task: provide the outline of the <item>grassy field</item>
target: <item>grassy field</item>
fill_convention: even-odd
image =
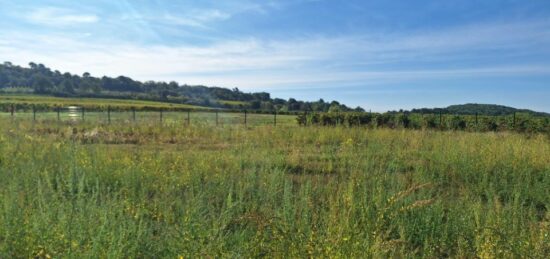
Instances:
[[[69,98],[55,97],[31,95],[0,95],[0,105],[5,104],[33,105],[38,105],[50,107],[59,106],[65,107],[73,105],[96,109],[106,109],[108,105],[115,109],[129,109],[133,107],[137,109],[141,109],[145,108],[156,109],[160,108],[167,109],[209,109],[209,108],[184,104],[176,104],[160,102],[137,100],[113,99],[89,98]]]
[[[75,124],[0,118],[0,258],[55,257],[91,258],[198,257],[420,257],[505,258],[518,257],[549,258],[550,247],[550,136],[540,134],[480,133],[329,127],[288,127],[227,125],[223,127],[201,124],[166,123],[161,125],[154,120],[132,123],[99,124],[87,121]]]
[[[59,122],[72,124],[85,122],[92,124],[109,124],[109,118],[112,123],[121,123],[125,124],[132,123],[143,123],[148,124],[153,123],[165,125],[169,126],[188,125],[188,119],[191,124],[206,126],[245,125],[245,113],[219,111],[216,120],[216,112],[194,111],[189,112],[189,118],[187,112],[162,112],[162,121],[160,111],[141,111],[135,112],[135,120],[133,111],[124,111],[110,112],[110,116],[107,111],[95,112],[85,112],[84,117],[79,109],[72,113],[65,109],[59,114]],[[289,126],[298,126],[295,115],[284,115],[278,114],[275,118],[273,114],[261,114],[247,113],[246,118],[246,126],[268,125]],[[17,121],[33,121],[33,119],[41,123],[49,123],[58,124],[57,112],[37,112],[35,116],[32,112],[20,112],[11,117],[10,113],[0,113],[0,118]]]

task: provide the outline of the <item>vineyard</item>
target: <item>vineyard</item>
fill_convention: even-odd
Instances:
[[[75,117],[83,118],[86,114],[91,118],[97,118],[97,121],[110,121],[111,112],[114,118],[136,120],[135,112],[147,115],[141,117],[151,118],[158,117],[159,119],[172,117],[190,121],[190,115],[184,113],[200,114],[202,116],[193,116],[200,119],[218,117],[217,113],[229,114],[225,117],[243,118],[232,120],[237,123],[246,123],[246,117],[262,117],[261,121],[270,122],[275,122],[278,116],[287,124],[291,124],[294,116],[298,125],[305,126],[334,126],[339,125],[351,127],[357,126],[395,129],[399,128],[410,129],[454,130],[474,132],[505,131],[510,131],[522,133],[550,133],[550,116],[536,116],[526,113],[516,113],[500,116],[439,114],[405,113],[335,112],[281,112],[258,110],[218,109],[197,106],[147,101],[110,99],[76,98],[64,98],[24,95],[8,95],[0,98],[0,114],[26,118],[51,118],[60,117],[69,112],[70,106]],[[275,118],[269,118],[270,114]]]
[[[143,110],[157,110],[161,109],[170,110],[208,110],[209,108],[198,106],[150,101],[117,99],[83,98],[66,98],[45,96],[25,95],[2,95],[0,98],[0,111],[7,112],[13,111],[11,110],[28,112],[33,110],[42,111],[54,111],[58,108],[72,106],[76,106],[83,107],[89,110],[105,110],[109,107],[118,110],[128,110],[132,109]]]
[[[470,115],[430,114],[423,114],[415,113],[411,114],[397,113],[386,113],[382,114],[364,113],[303,113],[298,116],[297,120],[300,125],[313,125],[332,126],[336,125],[381,127],[390,128],[421,129],[453,130],[482,132],[493,131],[512,131],[524,133],[550,133],[550,117],[538,117],[525,114],[514,114],[510,116],[492,116]]]

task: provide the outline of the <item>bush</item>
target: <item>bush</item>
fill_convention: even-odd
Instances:
[[[550,132],[550,118],[527,117],[516,120],[515,127],[512,119],[508,117],[486,116],[482,117],[478,117],[477,124],[474,116],[461,116],[457,115],[449,116],[442,116],[442,123],[438,115],[434,115],[420,116],[419,114],[393,113],[374,114],[361,112],[338,113],[334,112],[330,113],[319,113],[299,114],[296,121],[301,125],[315,125],[332,126],[342,124],[351,127],[361,126],[374,124],[377,127],[395,128],[400,127],[412,129],[417,129],[421,128],[446,130],[497,131],[513,130],[518,132],[531,133],[537,133]]]

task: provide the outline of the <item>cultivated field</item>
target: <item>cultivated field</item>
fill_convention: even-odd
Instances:
[[[550,136],[542,134],[490,133],[393,129],[370,129],[365,127],[275,126],[267,123],[248,127],[235,123],[216,127],[211,123],[160,123],[154,118],[133,124],[122,118],[109,124],[88,120],[76,123],[10,118],[4,115],[0,120],[0,257],[71,257],[75,258],[208,257],[461,257],[503,258],[518,257],[548,258],[550,250]]]
[[[28,111],[30,110],[32,105],[36,106],[37,109],[52,109],[55,107],[65,107],[75,105],[88,108],[89,109],[97,109],[106,110],[109,106],[115,109],[123,109],[128,110],[132,108],[135,108],[139,110],[146,109],[176,109],[207,110],[211,108],[191,105],[139,100],[88,98],[70,98],[54,97],[34,95],[2,95],[0,98],[0,110],[8,111],[11,105],[15,104],[17,108],[24,109]]]

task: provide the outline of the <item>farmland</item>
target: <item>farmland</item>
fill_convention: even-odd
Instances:
[[[119,109],[128,110],[132,108],[140,109],[192,109],[196,110],[200,109],[204,110],[209,108],[183,104],[178,104],[161,102],[125,99],[112,99],[90,98],[67,98],[46,96],[34,95],[2,95],[0,98],[0,110],[7,110],[13,104],[18,108],[26,110],[30,110],[33,105],[38,108],[45,109],[56,107],[64,107],[74,105],[76,105],[90,109],[105,109],[109,106],[115,109]]]
[[[506,258],[527,255],[534,258],[546,258],[550,253],[550,138],[547,134],[534,133],[445,131],[421,129],[333,126],[297,126],[293,117],[284,118],[289,124],[275,126],[267,122],[245,127],[241,122],[216,126],[212,122],[183,124],[178,115],[159,124],[158,117],[131,123],[128,114],[116,113],[111,124],[90,120],[73,122],[50,119],[34,121],[28,117],[0,116],[0,257],[241,257],[461,257]]]

